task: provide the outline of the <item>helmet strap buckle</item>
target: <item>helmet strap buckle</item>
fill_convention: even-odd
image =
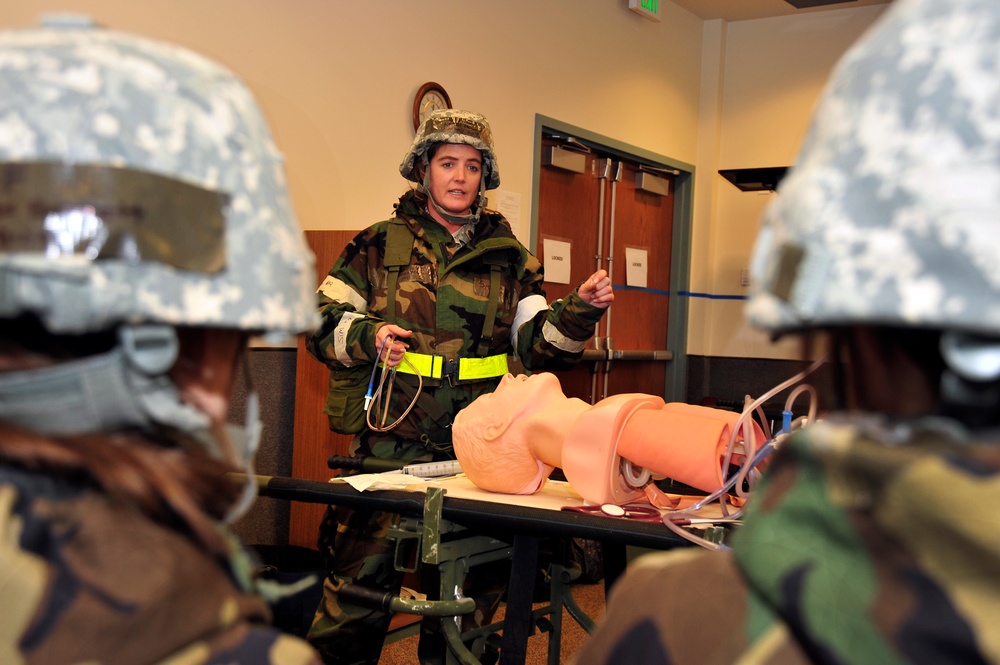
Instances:
[[[148,376],[155,376],[165,374],[174,366],[179,354],[179,344],[175,329],[165,325],[124,325],[119,328],[119,338],[125,357],[131,366]]]

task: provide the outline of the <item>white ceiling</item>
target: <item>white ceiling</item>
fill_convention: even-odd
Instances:
[[[892,0],[859,0],[805,9],[798,9],[784,0],[669,0],[674,4],[690,12],[703,19],[724,19],[728,21],[735,21],[764,18],[838,9],[887,4]]]

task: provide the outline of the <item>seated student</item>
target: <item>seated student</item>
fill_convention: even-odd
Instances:
[[[319,663],[310,645],[268,626],[270,613],[253,580],[250,558],[226,526],[254,499],[253,487],[226,480],[223,474],[251,469],[260,426],[251,401],[245,429],[226,424],[234,386],[245,366],[248,338],[255,333],[302,333],[315,324],[312,297],[313,262],[287,197],[281,157],[250,91],[219,65],[175,46],[76,22],[0,33],[0,375],[0,661],[6,663]]]
[[[537,492],[556,466],[563,470],[572,487],[588,502],[624,504],[644,496],[658,506],[668,501],[651,481],[653,475],[670,478],[711,493],[723,485],[722,464],[731,443],[739,449],[732,459],[737,463],[745,457],[747,440],[753,449],[763,444],[765,437],[757,425],[745,419],[747,430],[736,431],[741,415],[728,411],[679,403],[665,403],[660,397],[636,393],[616,394],[591,405],[579,399],[566,397],[556,376],[548,372],[527,376],[506,375],[493,393],[481,396],[457,415],[453,428],[453,445],[464,472],[478,487],[499,493],[526,494]]]
[[[726,553],[690,550],[651,554],[637,560],[612,592],[604,621],[578,655],[579,665],[608,664],[996,662],[1000,647],[996,621],[1000,613],[1000,547],[995,526],[1000,487],[1000,272],[1000,4],[992,0],[896,0],[870,31],[844,56],[823,96],[799,158],[767,212],[754,252],[754,280],[748,315],[755,324],[776,334],[826,332],[842,369],[847,399],[841,412],[803,429],[780,448]]]

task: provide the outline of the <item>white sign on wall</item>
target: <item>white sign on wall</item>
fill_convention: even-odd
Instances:
[[[569,284],[571,271],[571,242],[545,238],[543,242],[543,263],[545,271],[545,281],[554,283]]]
[[[510,225],[515,235],[519,235],[521,223],[521,194],[516,192],[497,190],[495,194],[497,211],[503,215]]]
[[[626,269],[626,284],[630,286],[643,288],[648,286],[647,273],[648,275],[648,252],[646,249],[631,247],[625,247]]]

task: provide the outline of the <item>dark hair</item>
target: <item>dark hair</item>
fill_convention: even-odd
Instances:
[[[847,326],[825,329],[829,341],[832,372],[838,406],[842,408],[852,408],[895,416],[929,415],[940,410],[940,387],[945,365],[940,352],[941,331],[935,329],[907,328],[891,326]]]
[[[179,436],[160,432],[161,440],[137,431],[110,432],[71,436],[49,436],[0,421],[0,463],[91,487],[124,504],[133,506],[158,522],[188,534],[216,554],[223,555],[228,547],[215,528],[212,520],[224,517],[242,490],[237,484],[223,481],[224,474],[238,469],[212,457],[199,445],[185,445]],[[0,330],[0,372],[30,370],[109,351],[118,343],[116,331],[69,335],[55,335],[48,332],[35,316],[26,315],[4,321]]]
[[[228,548],[212,521],[223,517],[242,491],[238,483],[225,481],[223,475],[235,469],[195,447],[185,449],[161,446],[135,433],[98,434],[56,438],[0,423],[0,461],[11,466],[88,486],[100,491],[119,503],[133,507],[166,526],[188,534],[211,552],[223,556]]]
[[[0,319],[0,352],[18,356],[31,355],[45,358],[52,362],[84,357],[110,351],[117,343],[116,334],[113,330],[69,335],[56,335],[49,332],[35,315],[25,314],[13,319]]]

